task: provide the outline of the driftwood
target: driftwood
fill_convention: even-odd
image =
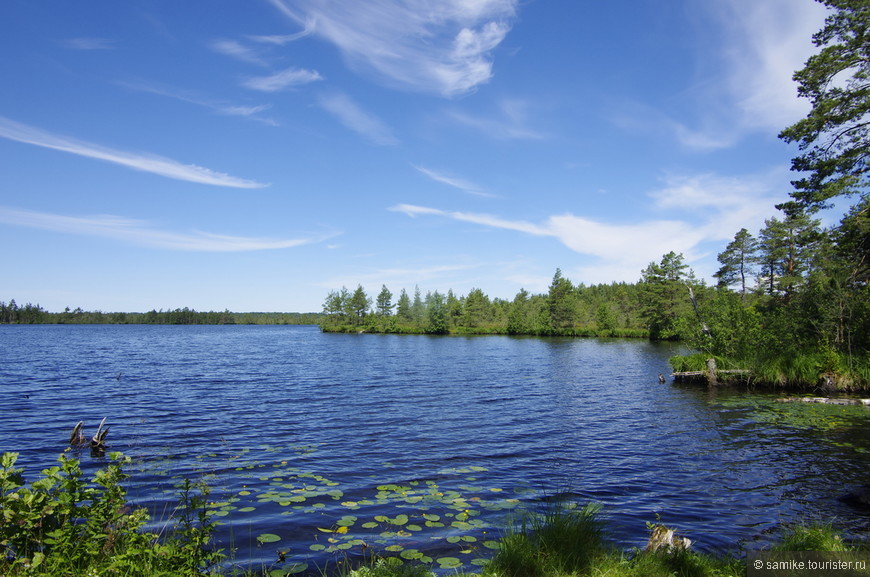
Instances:
[[[84,423],[80,421],[76,424],[70,435],[69,444],[76,447],[90,446],[92,453],[97,454],[101,454],[105,452],[106,444],[106,438],[109,431],[109,427],[103,428],[107,417],[104,417],[100,423],[96,433],[89,441],[83,432]]]
[[[861,405],[870,407],[870,399],[835,398],[823,397],[786,397],[776,399],[777,402],[798,402],[824,404],[841,405]]]
[[[87,443],[87,440],[82,431],[83,425],[84,425],[83,421],[79,421],[75,426],[73,430],[70,435],[69,442],[70,445],[77,446],[83,445]]]
[[[660,524],[657,524],[652,527],[650,536],[645,550],[648,552],[654,552],[658,551],[669,552],[686,551],[691,545],[691,540],[684,537],[679,537],[675,535],[674,530]]]

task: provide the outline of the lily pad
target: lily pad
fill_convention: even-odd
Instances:
[[[441,557],[436,559],[436,561],[442,569],[446,569],[455,568],[461,567],[462,563],[460,559],[453,557]]]
[[[285,569],[285,575],[291,575],[295,574],[302,573],[308,569],[308,564],[304,562],[299,563],[294,563],[291,567]]]
[[[275,534],[271,533],[263,533],[257,536],[257,541],[261,543],[271,543],[276,542],[281,540],[281,537]]]
[[[407,560],[415,560],[420,559],[424,556],[423,553],[416,549],[406,549],[400,553],[400,557],[401,557]]]

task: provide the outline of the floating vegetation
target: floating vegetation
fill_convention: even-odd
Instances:
[[[195,473],[212,478],[213,495],[219,498],[207,504],[208,514],[219,524],[230,522],[236,527],[247,523],[258,549],[273,543],[296,544],[309,540],[304,546],[293,545],[281,557],[282,561],[268,575],[285,576],[305,571],[310,564],[321,565],[329,561],[325,556],[333,555],[345,560],[348,556],[394,555],[406,560],[430,564],[436,569],[453,570],[483,565],[498,545],[486,531],[502,524],[504,514],[521,505],[514,492],[491,486],[479,476],[488,469],[478,466],[440,470],[428,478],[385,483],[373,477],[370,485],[345,486],[337,480],[299,466],[313,450],[313,445],[289,450],[269,449],[265,463],[254,461],[255,452],[243,451],[228,455],[215,453],[198,458]],[[159,469],[173,467],[172,458],[149,463]],[[285,522],[277,520],[288,515],[292,518]]]
[[[771,397],[765,397],[740,395],[720,400],[718,404],[724,408],[749,410],[749,418],[758,423],[783,428],[814,432],[835,446],[847,448],[862,453],[870,453],[870,412],[865,406],[812,403],[799,403],[777,402]]]

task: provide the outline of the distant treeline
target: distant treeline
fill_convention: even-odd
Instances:
[[[220,312],[213,311],[201,312],[185,307],[172,310],[153,310],[146,312],[116,312],[86,311],[79,308],[72,310],[68,307],[61,313],[46,312],[39,304],[18,305],[13,298],[7,303],[0,300],[0,324],[141,324],[164,325],[231,325],[236,324],[259,325],[288,325],[321,324],[324,315],[317,313],[298,313],[252,312],[238,313],[227,310]]]
[[[457,295],[450,289],[445,295],[437,291],[424,294],[416,286],[412,297],[403,288],[395,300],[392,292],[384,285],[374,301],[360,285],[353,293],[346,288],[329,293],[323,305],[324,320],[321,326],[326,332],[361,332],[440,334],[490,334],[559,336],[649,337],[642,308],[643,290],[638,284],[616,283],[587,286],[583,284],[575,285],[557,270],[547,294],[531,294],[523,289],[511,300],[489,297],[480,289],[474,288],[466,295]]]

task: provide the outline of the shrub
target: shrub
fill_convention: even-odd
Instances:
[[[4,453],[0,459],[0,546],[6,551],[0,562],[0,575],[61,575],[194,576],[206,574],[223,559],[222,552],[208,549],[213,526],[206,518],[205,503],[206,488],[202,487],[197,491],[193,483],[186,481],[182,487],[181,500],[169,525],[170,529],[164,536],[141,530],[150,519],[145,508],[131,509],[126,502],[126,494],[120,482],[128,477],[121,468],[131,461],[119,453],[109,455],[110,463],[87,481],[83,477],[79,460],[66,454],[59,456],[60,465],[43,470],[44,477],[25,487],[21,468],[15,468],[18,453]]]

